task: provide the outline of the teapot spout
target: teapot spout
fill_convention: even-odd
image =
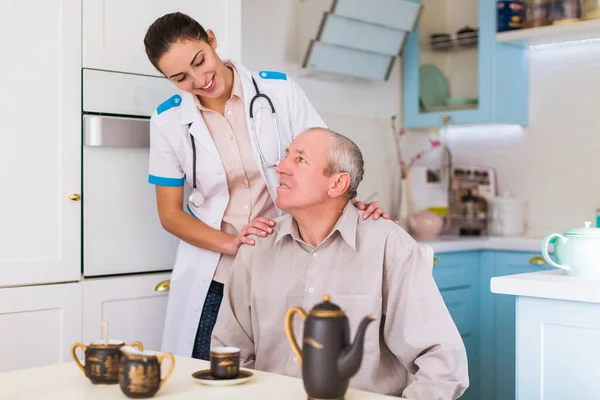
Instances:
[[[357,373],[360,367],[362,360],[364,345],[365,332],[368,325],[376,318],[372,316],[366,316],[361,322],[357,330],[354,341],[351,345],[347,346],[340,355],[337,363],[339,375],[343,379],[348,379]]]

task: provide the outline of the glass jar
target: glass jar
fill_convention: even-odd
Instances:
[[[580,0],[552,0],[552,6],[550,18],[553,25],[565,24],[580,21],[582,14],[582,5]]]
[[[583,0],[583,13],[582,18],[587,20],[594,19],[600,19],[600,0]]]
[[[526,28],[539,27],[553,24],[550,17],[552,6],[552,0],[527,0],[526,5],[526,10],[524,26]]]

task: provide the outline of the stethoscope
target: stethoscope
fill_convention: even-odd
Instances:
[[[256,93],[250,101],[249,112],[253,137],[262,163],[266,167],[275,167],[281,162],[281,143],[280,134],[277,123],[275,110],[272,101],[267,95],[260,92],[254,77],[251,77]],[[269,103],[274,123],[278,146],[278,152],[277,161],[272,164],[267,163],[262,151],[261,146],[258,140],[255,129],[255,123],[253,109],[254,101],[260,98],[264,98]],[[201,204],[196,204],[194,201],[195,194],[197,189],[196,176],[196,151],[195,140],[192,134],[190,133],[192,152],[193,190],[189,197],[189,203],[198,208]],[[187,126],[190,128],[192,124],[191,123]]]

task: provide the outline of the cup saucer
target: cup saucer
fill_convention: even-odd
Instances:
[[[200,383],[205,385],[214,386],[230,386],[235,385],[242,384],[248,381],[253,377],[253,373],[247,370],[241,369],[237,378],[233,379],[218,379],[214,378],[211,374],[210,369],[206,369],[204,370],[197,371],[192,374],[192,377]]]

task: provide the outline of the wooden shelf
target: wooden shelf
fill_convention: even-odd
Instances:
[[[598,39],[600,42],[600,20],[589,20],[559,25],[551,25],[547,26],[523,29],[497,33],[496,38],[498,42],[508,43],[525,47],[556,44],[575,41],[581,41],[593,39]]]

